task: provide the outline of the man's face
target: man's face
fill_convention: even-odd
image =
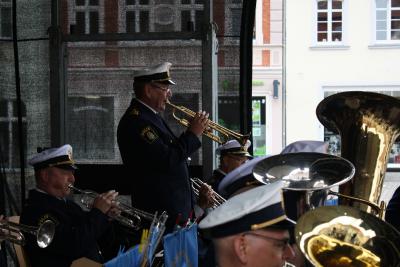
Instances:
[[[221,164],[221,169],[226,173],[228,173],[232,171],[247,161],[249,159],[245,156],[232,154],[226,154],[223,158]]]
[[[159,83],[154,82],[149,84],[148,85],[149,105],[158,112],[161,112],[165,110],[166,106],[166,102],[172,97],[172,93],[169,87],[169,84]]]
[[[70,189],[68,186],[69,184],[73,184],[75,181],[74,175],[72,170],[63,169],[55,167],[51,167],[41,170],[44,172],[43,177],[42,189],[48,193],[54,196],[61,198],[68,196],[70,193]]]
[[[248,257],[248,262],[247,266],[260,267],[282,267],[287,260],[294,258],[294,252],[288,243],[289,239],[289,235],[288,231],[284,230],[258,230],[245,233],[244,234],[247,241],[249,254]]]

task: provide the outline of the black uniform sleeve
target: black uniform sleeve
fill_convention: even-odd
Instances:
[[[400,187],[398,187],[392,197],[388,204],[387,209],[385,213],[385,220],[392,225],[398,230],[400,231]]]
[[[131,138],[131,149],[140,153],[143,158],[147,159],[151,159],[152,163],[160,169],[160,171],[173,169],[175,165],[184,161],[195,151],[201,146],[201,142],[197,136],[189,131],[184,132],[178,139],[171,136],[165,136],[155,127],[143,120],[136,120],[135,123],[130,124],[127,130],[127,135]]]
[[[94,207],[91,211],[85,213],[84,217],[80,216],[76,218],[80,223],[72,223],[72,224],[65,220],[65,215],[53,210],[47,213],[45,216],[54,221],[56,225],[56,229],[53,241],[47,249],[52,252],[52,253],[70,257],[74,259],[81,257],[86,254],[87,251],[97,245],[97,241],[102,235],[108,231],[111,226],[107,216]]]

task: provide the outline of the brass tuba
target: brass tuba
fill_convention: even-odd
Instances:
[[[341,157],[345,158],[352,162],[356,168],[356,172],[353,179],[339,187],[339,193],[345,196],[353,196],[361,201],[354,201],[350,200],[346,197],[343,198],[339,197],[339,203],[356,207],[368,212],[371,212],[374,207],[380,207],[379,216],[383,217],[384,203],[378,206],[378,202],[380,198],[385,174],[390,151],[396,139],[400,133],[400,100],[390,96],[371,92],[350,91],[332,95],[321,101],[317,107],[316,112],[319,121],[329,130],[340,134],[341,140]],[[370,204],[362,206],[364,200]]]
[[[298,220],[295,229],[295,234],[296,242],[301,251],[312,264],[317,267],[356,267],[360,266],[371,267],[394,267],[400,265],[400,233],[392,226],[373,215],[352,207],[346,206],[323,206],[307,212]]]

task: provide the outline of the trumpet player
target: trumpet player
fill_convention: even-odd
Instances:
[[[248,149],[251,143],[248,139],[245,145],[241,145],[237,140],[230,140],[225,143],[219,146],[216,150],[216,154],[219,155],[219,167],[213,171],[211,178],[206,182],[211,185],[214,191],[218,192],[218,187],[220,183],[228,173],[232,171],[244,163],[248,160],[253,158],[248,151]]]
[[[70,193],[69,185],[75,182],[74,172],[76,168],[72,155],[72,148],[69,144],[60,147],[47,149],[35,155],[28,162],[34,167],[36,183],[36,188],[29,191],[29,196],[20,218],[20,222],[27,225],[38,226],[47,219],[53,221],[55,225],[55,231],[54,238],[49,246],[45,248],[39,248],[33,235],[26,235],[26,242],[25,249],[32,267],[39,266],[44,267],[49,266],[70,266],[73,260],[84,257],[100,262],[104,261],[98,248],[109,249],[113,242],[114,238],[112,225],[107,214],[117,212],[113,202],[118,193],[113,190],[99,195],[94,201],[91,211],[85,211],[72,201],[67,199]]]
[[[166,234],[174,228],[175,221],[179,218],[178,223],[183,223],[187,221],[195,205],[195,201],[189,177],[187,159],[192,154],[201,147],[200,138],[209,123],[208,114],[204,112],[198,112],[190,122],[189,126],[180,136],[176,136],[160,115],[165,110],[167,101],[171,98],[172,94],[170,86],[175,84],[170,75],[171,63],[165,62],[161,64],[135,72],[133,87],[135,97],[119,122],[117,134],[118,145],[124,165],[130,170],[130,178],[133,184],[132,197],[132,202],[137,208],[152,213],[166,211],[169,216],[166,226]],[[201,202],[208,203],[206,200]]]

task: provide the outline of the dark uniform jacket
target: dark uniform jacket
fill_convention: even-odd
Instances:
[[[43,267],[56,267],[70,266],[73,260],[84,257],[94,260],[98,262],[103,262],[96,242],[102,238],[108,239],[112,235],[111,226],[108,220],[108,217],[99,210],[95,208],[88,212],[84,211],[81,207],[69,200],[63,200],[36,190],[31,190],[25,206],[21,215],[20,220],[22,224],[37,226],[49,219],[55,222],[56,228],[53,240],[49,246],[45,248],[39,248],[36,241],[36,237],[29,234],[25,234],[26,240],[25,250],[32,267],[38,266]]]
[[[388,204],[385,214],[385,221],[389,223],[395,227],[399,232],[400,230],[400,187],[398,187],[394,193]]]
[[[181,220],[185,222],[193,208],[194,199],[190,181],[186,159],[201,146],[199,138],[194,134],[189,131],[184,132],[181,136],[177,137],[171,131],[162,118],[147,107],[135,99],[133,99],[130,106],[121,119],[118,128],[117,138],[119,147],[123,162],[129,169],[132,180],[133,193],[132,198],[134,206],[150,213],[166,211],[169,215],[166,232],[170,231],[178,215],[181,214]]]
[[[213,172],[212,176],[210,178],[207,183],[210,185],[211,185],[212,189],[219,194],[219,192],[218,187],[223,178],[226,176],[226,173],[219,169],[215,169]]]

